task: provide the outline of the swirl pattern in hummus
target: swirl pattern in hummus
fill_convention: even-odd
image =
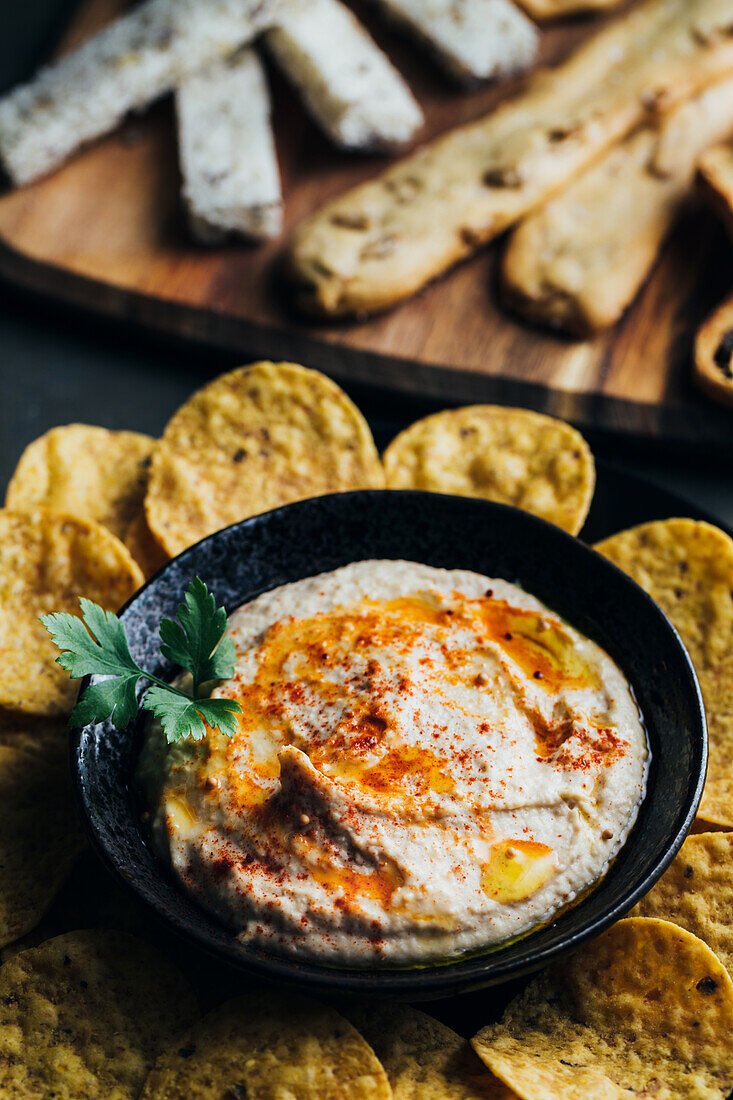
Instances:
[[[517,586],[468,572],[439,570],[410,562],[366,561],[273,590],[235,611],[228,625],[237,647],[236,676],[215,691],[242,703],[238,734],[229,741],[214,730],[203,743],[182,742],[166,749],[152,732],[142,764],[156,779],[154,833],[184,885],[250,942],[334,963],[359,966],[379,960],[405,965],[496,944],[542,923],[600,877],[628,834],[643,796],[648,753],[643,726],[627,680],[607,655]]]

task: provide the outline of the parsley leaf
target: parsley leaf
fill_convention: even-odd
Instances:
[[[66,613],[53,613],[40,618],[60,652],[56,662],[74,678],[100,673],[108,678],[88,687],[82,694],[70,716],[70,725],[81,726],[111,718],[115,729],[122,730],[135,718],[139,707],[153,712],[159,719],[169,744],[187,736],[199,741],[206,733],[205,723],[231,737],[236,729],[236,714],[241,712],[240,703],[230,699],[211,699],[201,694],[202,685],[234,676],[235,648],[233,639],[224,636],[227,622],[225,608],[219,608],[204,582],[197,577],[190,584],[178,609],[178,620],[163,619],[160,626],[161,654],[192,674],[193,692],[189,695],[140,668],[132,658],[124,626],[117,616],[86,599],[80,599],[82,618]],[[139,703],[136,690],[142,678],[151,683]]]
[[[150,710],[160,720],[169,743],[178,740],[184,736],[189,736],[196,741],[201,740],[206,732],[204,721],[213,727],[217,727],[229,737],[236,731],[236,715],[241,709],[239,704],[229,699],[192,699],[185,696],[177,696],[157,686],[152,686],[148,691],[141,705],[145,709]]]
[[[223,607],[217,609],[214,598],[203,581],[197,577],[190,584],[178,609],[178,622],[164,618],[160,624],[161,654],[175,664],[190,671],[193,679],[193,695],[198,696],[201,684],[215,680],[232,678],[234,672],[235,650],[233,639],[225,638],[217,648],[226,628],[226,613]]]

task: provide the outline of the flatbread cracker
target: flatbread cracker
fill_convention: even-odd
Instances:
[[[51,429],[26,447],[10,480],[6,494],[5,507],[15,511],[27,511],[42,508],[92,520],[106,527],[121,539],[135,516],[142,508],[154,440],[149,436],[134,432],[119,431],[79,424],[72,424]]]
[[[731,974],[733,974],[733,833],[728,832],[699,833],[687,838],[677,856],[662,877],[632,912],[634,916],[660,918],[677,924],[698,936],[712,949]]]
[[[210,533],[245,518],[289,502],[332,492],[383,487],[384,475],[369,427],[357,408],[336,384],[320,373],[294,364],[262,362],[227,373],[197,392],[171,419],[153,456],[145,508],[149,531],[171,557]]]
[[[700,159],[698,165],[698,174],[701,191],[710,204],[723,219],[729,231],[733,236],[733,145],[722,144],[706,151]]]
[[[378,176],[330,202],[296,229],[288,259],[299,305],[317,315],[350,315],[383,310],[404,299],[527,214],[653,113],[668,110],[709,84],[733,72],[730,0],[649,0],[605,26],[557,68],[535,74],[525,90],[483,118],[434,139]]]
[[[492,406],[472,406],[440,412],[415,423],[395,438],[383,455],[388,489],[417,489],[477,497],[513,505],[540,516],[575,535],[582,528],[593,495],[595,476],[593,457],[583,437],[566,423],[529,410]]]
[[[707,714],[710,751],[706,787],[698,813],[702,820],[733,827],[733,802],[722,796],[717,784],[724,782],[728,792],[733,773],[733,540],[723,532],[709,524],[685,519],[672,519],[645,524],[620,533],[597,544],[595,548],[627,573],[656,600],[678,631],[690,655],[699,680]]]
[[[469,1042],[441,1022],[414,1007],[394,1003],[367,1002],[346,1010],[348,1016],[373,1049],[387,1073],[394,1100],[513,1100],[515,1094],[489,1072],[472,1049]]]
[[[699,329],[695,338],[693,368],[693,378],[697,385],[712,399],[733,406],[733,296],[718,306]]]
[[[195,1000],[184,978],[155,949],[125,933],[93,930],[73,932],[48,940],[39,947],[17,954],[0,968],[0,1092],[5,1100],[28,1100],[32,1097],[56,1097],[60,1100],[135,1100],[155,1057],[191,1025],[198,1015]]]
[[[620,921],[598,939],[530,984],[508,1007],[501,1022],[482,1029],[471,1043],[489,1068],[525,1100],[622,1100],[630,1095],[657,1096],[671,1100],[724,1100],[733,1086],[733,982],[717,956],[696,936],[666,921],[635,918]]]
[[[124,542],[130,553],[141,569],[146,579],[148,579],[169,560],[169,557],[156,541],[148,527],[144,511],[141,511],[129,526],[124,538]]]
[[[523,221],[513,234],[503,260],[503,295],[511,306],[528,319],[584,337],[615,324],[641,288],[659,254],[663,241],[685,208],[692,193],[697,159],[702,150],[733,131],[733,78],[715,84],[671,112],[660,125],[643,127],[611,150],[547,204]]]
[[[0,743],[0,947],[7,945],[30,931],[41,919],[50,906],[85,845],[75,810],[69,775],[67,745],[60,739],[53,744],[47,741],[42,751]]]
[[[116,611],[144,581],[142,573],[122,543],[105,528],[93,522],[38,509],[29,513],[0,510],[0,663],[4,669],[0,685],[0,707],[29,714],[56,716],[69,713],[78,692],[78,681],[73,681],[55,662],[58,653],[38,616],[55,611],[79,612],[79,596],[84,596],[110,610]]]
[[[291,995],[257,994],[230,1001],[205,1017],[175,1048],[162,1056],[146,1081],[140,1100],[217,1100],[224,1097],[256,1097],[262,1100],[296,1097],[300,1100],[389,1100],[391,1094],[386,1074],[369,1046],[352,1025],[332,1009]]]

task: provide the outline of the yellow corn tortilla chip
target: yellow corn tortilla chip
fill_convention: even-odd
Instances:
[[[154,441],[150,436],[128,431],[110,431],[104,428],[79,424],[55,427],[28,445],[23,453],[7,488],[5,507],[17,511],[29,511],[41,508],[92,520],[105,526],[121,539],[134,517],[141,510],[147,482],[149,463]]]
[[[278,996],[270,993],[242,997],[226,1003],[206,1017],[157,1062],[141,1093],[141,1100],[220,1100],[225,1097],[256,1097],[260,1100],[284,1100],[291,1097],[301,1100],[389,1100],[391,1093],[386,1074],[370,1047],[352,1025],[331,1008],[289,995]]]
[[[52,749],[61,745],[66,752],[69,740],[69,730],[65,718],[46,718],[3,711],[0,707],[0,746],[21,749],[42,754],[50,745]]]
[[[669,519],[645,524],[622,532],[597,544],[596,549],[626,572],[654,598],[676,627],[690,655],[700,683],[707,716],[710,745],[708,776],[699,816],[710,823],[733,826],[733,801],[729,797],[733,775],[733,540],[714,526],[688,519]]]
[[[151,576],[169,560],[168,556],[159,545],[154,538],[148,527],[144,512],[142,510],[128,527],[124,539],[125,544],[147,579]]]
[[[596,941],[536,979],[507,1009],[502,1020],[479,1031],[471,1044],[488,1067],[524,1100],[625,1100],[631,1095],[655,1096],[663,1100],[725,1100],[733,1084],[733,984],[725,968],[708,946],[689,932],[666,921],[634,917],[618,923]]]
[[[17,513],[0,509],[0,662],[3,672],[0,682],[0,707],[29,714],[54,716],[69,713],[79,686],[54,662],[58,654],[38,616],[54,611],[79,612],[79,597],[84,596],[110,610],[117,610],[143,582],[143,575],[123,544],[105,528],[91,521],[39,510],[29,513]]]
[[[592,454],[583,437],[566,423],[528,410],[486,405],[443,411],[414,423],[394,439],[382,456],[389,489],[417,489],[474,497],[509,504],[539,516],[576,535],[583,526],[595,487],[595,469]]]
[[[383,472],[368,425],[357,408],[336,384],[318,372],[288,363],[259,362],[223,375],[196,393],[172,418],[154,451],[145,508],[148,525],[156,540],[171,557],[210,533],[243,519],[295,500],[334,492],[383,486]]]
[[[75,810],[69,775],[66,743],[59,739],[53,744],[48,742],[42,751],[0,744],[0,948],[11,943],[32,929],[46,913],[85,845]]]
[[[387,1073],[394,1100],[512,1100],[516,1095],[488,1071],[466,1040],[444,1024],[419,1010],[406,1005],[366,1001],[353,1009],[347,1008],[347,1015],[371,1046]]]
[[[665,919],[681,926],[699,937],[713,950],[729,971],[733,974],[733,832],[699,833],[687,839],[675,859],[659,881],[633,910],[635,916]]]
[[[135,1100],[146,1075],[158,1054],[198,1017],[194,998],[184,978],[151,947],[124,933],[93,930],[67,933],[14,956],[0,967],[0,1095],[6,1100],[55,1097],[59,1100]]]

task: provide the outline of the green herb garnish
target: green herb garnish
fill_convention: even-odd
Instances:
[[[184,737],[200,740],[205,734],[205,723],[231,737],[236,730],[236,715],[242,711],[236,700],[207,698],[204,686],[233,677],[236,653],[233,638],[224,636],[227,618],[224,607],[218,608],[205,583],[198,576],[189,585],[177,613],[177,620],[163,619],[159,629],[162,655],[192,675],[191,695],[141,669],[132,658],[124,626],[115,614],[84,598],[80,599],[82,618],[63,612],[49,614],[40,618],[61,653],[56,661],[73,679],[96,673],[110,678],[89,686],[80,697],[69,719],[70,726],[82,726],[111,718],[115,729],[122,730],[135,718],[139,707],[150,711],[159,719],[168,742],[172,743]],[[149,681],[150,685],[138,703],[136,689],[141,678]]]

